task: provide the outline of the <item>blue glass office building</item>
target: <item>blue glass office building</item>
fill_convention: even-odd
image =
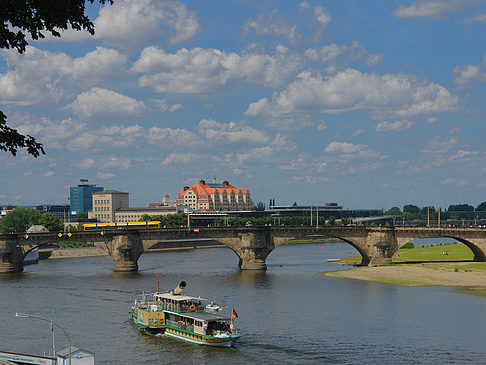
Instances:
[[[92,194],[95,192],[102,191],[105,189],[99,186],[87,184],[87,180],[81,180],[81,184],[75,187],[70,187],[70,209],[72,214],[84,213],[92,210]]]

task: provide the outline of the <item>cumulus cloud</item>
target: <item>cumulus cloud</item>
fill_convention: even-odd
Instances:
[[[127,56],[121,54],[116,50],[103,47],[97,47],[94,51],[86,53],[83,57],[80,57],[73,60],[72,71],[72,75],[73,79],[85,85],[94,85],[98,83],[102,80],[117,78],[120,78],[123,74],[125,70],[124,66],[127,61]]]
[[[189,164],[194,162],[201,158],[201,155],[199,154],[194,153],[190,152],[174,152],[166,157],[162,162],[162,165],[181,164]]]
[[[322,120],[317,123],[317,127],[316,127],[318,131],[320,131],[324,130],[328,128],[327,123],[323,120]]]
[[[21,56],[11,49],[0,52],[9,68],[4,74],[0,73],[0,102],[24,106],[56,103],[71,96],[72,91],[82,87],[93,86],[103,81],[120,77],[125,72],[124,65],[128,58],[115,50],[102,47],[98,47],[93,51],[77,58],[73,58],[62,52],[51,52],[28,46],[25,53]]]
[[[486,81],[486,57],[484,57],[481,63],[477,65],[472,65],[472,64],[460,66],[456,66],[453,71],[454,77],[454,83],[459,86],[463,88],[469,87],[475,83],[480,82]]]
[[[211,119],[203,119],[198,123],[197,130],[200,134],[203,137],[211,143],[224,144],[242,143],[261,144],[267,143],[269,139],[264,133],[258,130],[240,123],[233,122],[225,123],[219,123]]]
[[[50,171],[48,171],[44,173],[43,176],[48,177],[57,175],[56,174],[56,172]]]
[[[196,13],[187,9],[186,5],[179,1],[170,0],[166,1],[160,0],[118,0],[112,5],[107,5],[100,9],[98,16],[94,21],[95,33],[92,37],[87,31],[76,31],[71,29],[61,32],[61,37],[46,36],[41,42],[79,42],[91,39],[100,40],[108,45],[121,49],[128,50],[139,49],[153,41],[161,40],[163,38],[168,38],[170,44],[175,44],[192,39],[202,30]]]
[[[393,15],[397,17],[407,18],[414,17],[437,17],[445,13],[459,11],[474,6],[481,2],[481,0],[415,0],[409,5],[401,5],[398,9],[393,12]]]
[[[112,178],[115,177],[115,174],[107,172],[99,172],[96,174],[96,178],[102,180],[107,180]]]
[[[83,119],[87,119],[98,116],[131,117],[141,112],[145,107],[144,103],[135,99],[111,90],[95,87],[86,92],[79,94],[73,102],[73,103],[67,106],[78,116]]]
[[[285,38],[291,43],[295,44],[301,39],[301,35],[297,33],[295,25],[286,24],[278,14],[277,10],[273,10],[267,18],[261,14],[256,16],[253,18],[248,20],[243,27],[243,34],[245,37],[251,34],[258,36],[275,36]]]
[[[325,45],[319,48],[308,48],[304,53],[307,58],[312,61],[322,63],[330,63],[334,66],[349,62],[350,61],[358,61],[362,62],[368,66],[373,66],[380,62],[384,57],[384,55],[374,55],[369,53],[358,41],[354,40],[351,46],[339,45],[333,43],[328,45]]]
[[[380,153],[369,148],[369,146],[361,144],[354,144],[346,142],[341,142],[335,141],[330,143],[324,150],[323,152],[331,154],[338,154],[343,158],[351,159],[358,158],[365,158],[369,159],[384,158],[384,156],[381,156]]]
[[[478,22],[482,23],[486,23],[486,13],[481,13],[469,18],[466,18],[464,21],[464,23],[474,23]]]
[[[109,148],[125,148],[132,145],[140,138],[145,137],[146,132],[144,128],[138,125],[131,125],[127,126],[117,125],[112,126],[107,126],[94,130],[86,130],[82,133],[78,134],[67,143],[67,148],[73,151],[76,151],[90,149],[97,151]]]
[[[414,76],[402,74],[386,74],[362,73],[354,69],[347,69],[332,76],[324,77],[306,72],[301,73],[284,91],[274,93],[271,100],[263,98],[251,104],[244,115],[255,117],[276,118],[323,113],[338,113],[355,110],[368,110],[374,118],[379,119],[387,116],[404,117],[441,112],[451,112],[457,107],[458,99],[442,86],[435,83],[417,80]]]
[[[147,135],[147,139],[151,144],[158,145],[162,147],[169,148],[177,146],[192,146],[192,147],[201,145],[200,138],[194,133],[182,128],[176,129],[169,128],[151,127],[148,131]]]
[[[405,120],[401,120],[403,121],[397,121],[393,122],[383,121],[375,125],[375,130],[379,132],[400,132],[409,129],[413,126],[413,122]]]
[[[28,46],[24,54],[21,55],[13,50],[5,50],[0,52],[4,59],[9,69],[6,73],[0,75],[0,102],[7,104],[12,104],[25,106],[46,103],[56,103],[63,97],[64,93],[61,82],[72,73],[72,58],[64,53],[56,53],[40,50],[34,47]]]
[[[224,52],[216,49],[193,48],[189,50],[182,48],[171,54],[157,47],[151,46],[144,49],[133,67],[133,71],[144,74],[139,78],[139,86],[149,88],[158,93],[171,93],[184,94],[205,93],[219,88],[227,84],[232,80],[242,80],[252,83],[262,84],[268,87],[280,86],[296,73],[301,66],[301,57],[292,53],[286,48],[282,46],[277,46],[274,55],[261,54],[255,51],[247,51],[240,54]]]
[[[331,16],[325,8],[321,6],[317,6],[313,7],[308,1],[304,1],[300,3],[300,9],[311,9],[312,13],[315,18],[318,25],[318,29],[315,35],[316,38],[319,38],[332,20]]]
[[[89,169],[95,166],[96,165],[96,161],[95,160],[91,158],[86,158],[88,159],[85,159],[75,162],[75,166],[78,168],[83,169]]]

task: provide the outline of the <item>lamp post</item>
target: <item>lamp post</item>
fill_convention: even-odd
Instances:
[[[60,328],[63,332],[67,338],[69,346],[69,365],[71,365],[71,341],[69,336],[63,327],[62,327],[58,324],[52,320],[47,319],[29,314],[19,313],[15,313],[15,317],[22,318],[32,318],[46,321]]]

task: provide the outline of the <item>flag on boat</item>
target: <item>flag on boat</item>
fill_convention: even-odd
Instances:
[[[235,310],[233,308],[232,313],[232,318],[234,319],[238,318],[238,316]]]

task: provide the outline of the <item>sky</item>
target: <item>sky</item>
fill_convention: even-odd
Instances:
[[[486,112],[486,0],[342,0],[338,1],[238,0],[116,0],[114,5],[87,4],[87,13],[95,26],[96,35],[68,30],[59,38],[49,36],[39,41],[31,41],[24,55],[12,50],[0,50],[0,109],[8,115],[7,124],[43,143],[47,154],[36,159],[22,151],[15,157],[1,151],[0,205],[68,204],[69,186],[76,186],[82,178],[101,187],[129,192],[131,208],[161,201],[166,192],[175,200],[178,189],[200,181],[227,180],[237,188],[249,188],[254,202],[274,200],[278,204],[322,204],[334,201],[347,208],[388,208],[407,204],[442,206],[465,203],[476,206],[486,200],[486,134],[484,129]]]

